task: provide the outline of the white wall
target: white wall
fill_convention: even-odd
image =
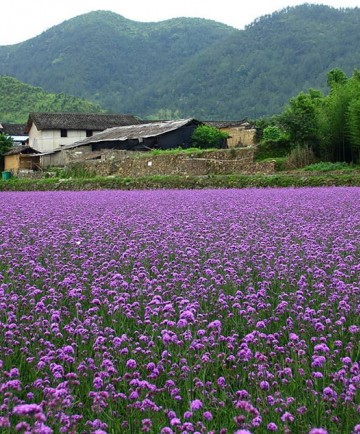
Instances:
[[[35,124],[33,124],[29,132],[29,145],[33,148],[41,152],[48,152],[62,147],[63,146],[72,144],[75,142],[86,138],[86,130],[67,130],[67,137],[61,137],[61,130],[38,130]]]

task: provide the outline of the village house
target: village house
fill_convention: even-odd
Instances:
[[[102,131],[108,128],[128,125],[132,125],[142,123],[139,119],[133,115],[121,114],[68,113],[30,113],[25,130],[29,137],[29,146],[39,151],[48,153],[85,138],[90,137],[95,133]]]
[[[28,140],[28,136],[25,132],[26,128],[26,124],[18,124],[4,123],[0,123],[0,133],[4,134],[8,136],[12,139],[14,145],[24,145],[26,144]]]
[[[166,121],[146,123],[135,125],[110,128],[102,132],[97,133],[92,136],[63,147],[61,150],[56,150],[47,154],[42,156],[42,163],[44,167],[55,166],[63,166],[70,162],[84,158],[88,158],[90,153],[95,153],[98,157],[102,153],[110,150],[123,151],[147,151],[153,149],[162,149],[187,148],[191,147],[191,137],[196,127],[203,123],[191,118],[173,121]]]

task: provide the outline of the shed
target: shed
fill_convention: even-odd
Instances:
[[[68,146],[63,149],[67,150],[82,147],[91,147],[91,151],[98,151],[102,149],[130,150],[131,151],[145,151],[153,149],[162,149],[187,148],[191,147],[191,137],[196,127],[203,123],[192,118],[188,119],[176,120],[169,121],[154,122],[137,125],[111,128]]]
[[[17,146],[11,149],[11,150],[4,154],[4,171],[10,171],[14,174],[16,174],[20,171],[36,171],[41,170],[40,161],[40,154],[42,154],[29,146],[25,145],[26,146]]]

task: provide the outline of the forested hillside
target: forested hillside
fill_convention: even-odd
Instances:
[[[237,30],[213,21],[191,18],[181,18],[155,23],[134,22],[111,12],[97,11],[74,18],[48,30],[37,37],[17,45],[0,47],[0,74],[11,75],[31,85],[40,86],[46,91],[67,93],[89,99],[112,111],[132,113],[142,117],[195,117],[199,119],[237,119],[245,117],[255,118],[279,112],[292,96],[311,87],[326,90],[326,72],[337,66],[349,74],[360,65],[360,8],[338,10],[330,7],[307,4],[289,8],[260,18],[243,30]]]
[[[40,88],[31,86],[23,83],[16,79],[11,77],[4,76],[0,78],[0,121],[14,123],[23,123],[27,121],[29,112],[41,111],[50,112],[89,112],[87,113],[105,112],[99,105],[77,97],[61,94],[49,93],[44,91]]]

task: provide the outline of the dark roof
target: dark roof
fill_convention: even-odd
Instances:
[[[246,120],[248,119],[242,119],[244,120],[230,121],[204,121],[202,122],[206,125],[212,126],[219,129],[224,128],[239,127],[241,126],[246,128],[250,128],[253,126]]]
[[[1,121],[0,126],[0,133],[2,133],[6,134],[10,136],[21,136],[25,135],[26,124],[20,124],[2,123]]]
[[[11,149],[7,152],[3,154],[5,156],[21,154],[38,154],[42,153],[38,151],[29,146],[25,145],[27,146],[16,146]]]
[[[135,116],[127,114],[105,114],[83,113],[30,113],[26,129],[27,133],[30,129],[32,124],[34,123],[38,130],[51,129],[83,130],[102,131],[108,128],[119,126],[139,124],[141,121]]]
[[[155,122],[144,124],[111,128],[101,132],[97,133],[90,137],[74,143],[74,144],[63,147],[68,149],[93,143],[108,141],[123,141],[127,140],[154,137],[176,130],[184,126],[191,124],[198,125],[202,123],[192,118],[188,119],[185,119],[173,121]]]

